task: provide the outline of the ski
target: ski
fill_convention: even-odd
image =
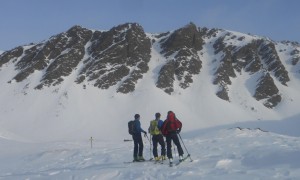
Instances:
[[[125,164],[132,163],[137,163],[148,162],[152,162],[153,159],[151,158],[152,159],[141,161],[130,161],[124,162]]]
[[[155,161],[154,164],[163,164],[163,160],[158,160],[160,161]]]
[[[164,159],[162,157],[160,158],[158,159],[160,160],[154,160],[154,164],[163,164]]]
[[[186,159],[190,157],[190,154],[189,154],[180,161],[175,164],[177,166],[182,162],[186,160]],[[191,162],[192,162],[192,161],[191,160]]]

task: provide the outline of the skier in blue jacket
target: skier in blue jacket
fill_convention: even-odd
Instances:
[[[134,150],[133,154],[134,160],[132,161],[145,161],[145,160],[143,156],[143,143],[141,133],[147,134],[147,132],[142,129],[141,126],[140,120],[140,116],[139,114],[135,114],[134,118],[135,118],[134,122],[135,126],[135,131],[132,135],[132,136],[134,143]]]

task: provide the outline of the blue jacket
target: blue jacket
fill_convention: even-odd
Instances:
[[[158,127],[160,130],[163,124],[163,121],[162,120],[158,120]]]
[[[134,120],[135,122],[135,126],[136,134],[141,134],[142,132],[145,133],[147,132],[145,131],[141,128],[141,124],[139,120],[140,119],[136,119]]]

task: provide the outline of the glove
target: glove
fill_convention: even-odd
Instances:
[[[176,132],[178,135],[181,131],[181,129],[178,129]]]

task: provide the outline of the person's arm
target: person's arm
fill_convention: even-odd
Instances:
[[[176,118],[178,129],[177,128],[177,133],[180,133],[182,128],[182,124],[181,121]]]
[[[140,121],[136,121],[136,128],[138,132],[142,132],[145,133],[147,132],[145,131],[141,128],[141,124]]]
[[[165,137],[167,135],[166,126],[168,122],[166,121],[168,120],[165,120],[162,125],[160,130],[161,130],[162,133]]]
[[[158,129],[161,130],[163,123],[162,119],[161,121],[160,119],[158,122]]]

